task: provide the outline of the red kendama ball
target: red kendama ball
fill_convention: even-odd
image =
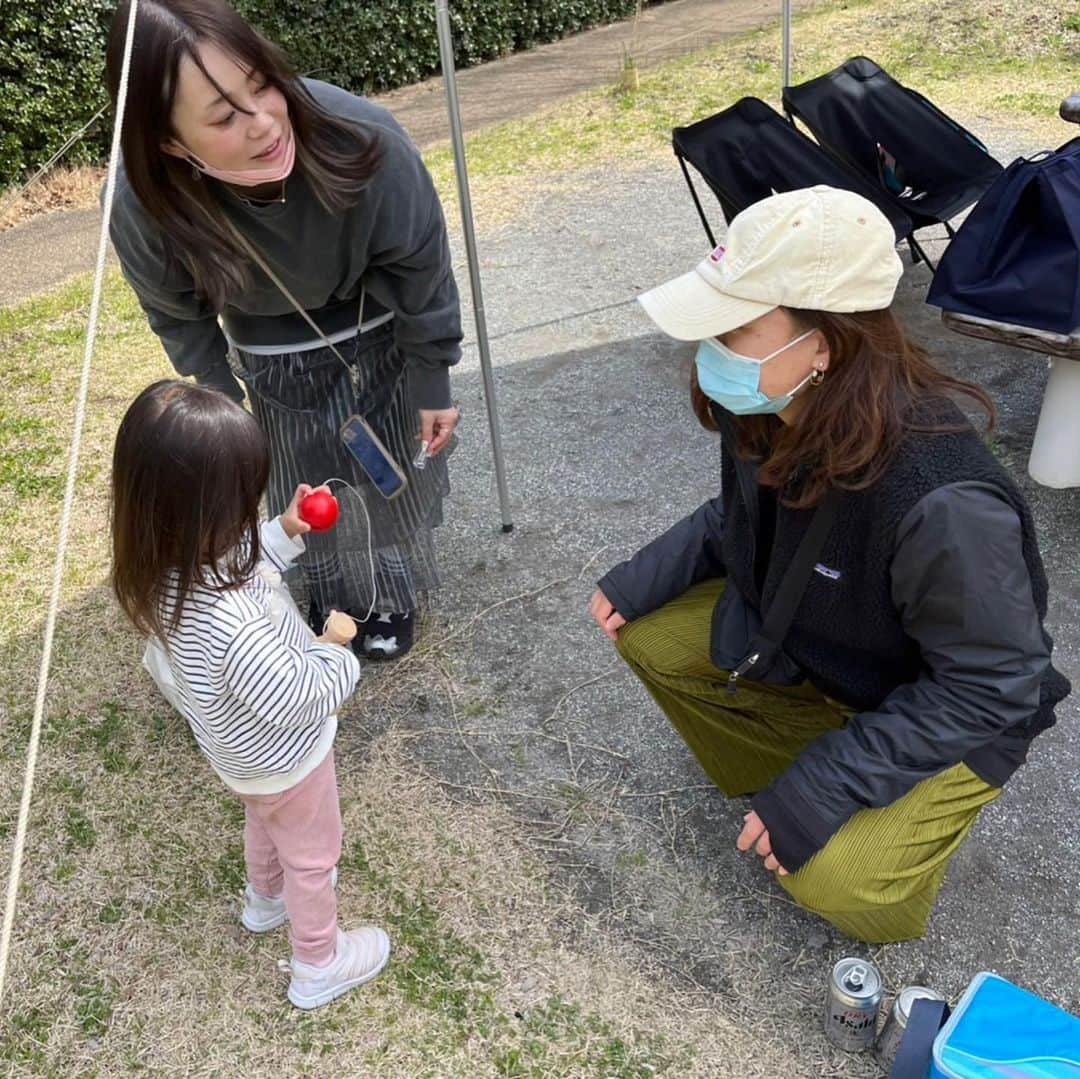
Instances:
[[[307,496],[299,503],[298,510],[300,517],[316,532],[326,531],[333,527],[338,517],[339,511],[337,499],[332,495],[324,491],[316,490]]]

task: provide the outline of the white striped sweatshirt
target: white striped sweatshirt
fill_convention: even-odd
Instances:
[[[145,661],[164,693],[187,719],[199,747],[226,784],[240,794],[274,794],[296,785],[328,755],[336,732],[336,712],[352,693],[361,671],[356,657],[348,646],[318,642],[280,583],[280,573],[305,549],[301,538],[289,539],[276,517],[260,527],[262,563],[255,577],[226,592],[197,586],[187,596],[178,626],[167,634],[168,656],[151,641]]]

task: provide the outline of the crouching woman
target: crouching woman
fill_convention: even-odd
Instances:
[[[774,196],[750,207],[732,221],[726,243],[692,272],[641,297],[649,316],[673,338],[700,341],[690,391],[700,423],[720,433],[719,495],[605,575],[592,601],[592,613],[723,793],[752,796],[736,845],[755,852],[793,898],[855,938],[876,943],[921,936],[951,858],[985,805],[996,799],[1071,687],[1050,664],[1051,641],[1043,627],[1048,590],[1031,513],[1020,491],[950,398],[957,393],[991,409],[984,391],[944,375],[906,335],[889,308],[901,273],[891,226],[872,204],[851,193],[817,188]]]

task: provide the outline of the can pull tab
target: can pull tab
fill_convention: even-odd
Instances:
[[[865,966],[861,965],[856,965],[851,968],[844,977],[844,987],[856,992],[862,989],[865,984],[868,972]]]

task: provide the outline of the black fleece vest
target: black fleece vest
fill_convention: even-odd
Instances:
[[[836,523],[819,556],[820,572],[813,572],[783,646],[818,690],[861,711],[875,708],[900,685],[914,681],[922,669],[918,645],[906,635],[891,596],[890,569],[897,529],[909,510],[933,490],[953,483],[973,481],[995,486],[1016,511],[1022,524],[1024,554],[1040,621],[1047,610],[1047,580],[1037,546],[1032,516],[1022,494],[954,405],[946,403],[933,411],[938,424],[964,428],[956,433],[909,433],[882,480],[867,491],[845,494]],[[724,535],[723,550],[728,576],[749,604],[766,611],[812,517],[813,510],[793,510],[778,504],[772,550],[760,592],[754,574],[755,540],[752,513],[740,488],[733,461],[725,447],[723,466]],[[1051,666],[1043,680],[1040,709],[1015,735],[1031,738],[1055,723],[1054,706],[1069,693],[1068,681]]]

